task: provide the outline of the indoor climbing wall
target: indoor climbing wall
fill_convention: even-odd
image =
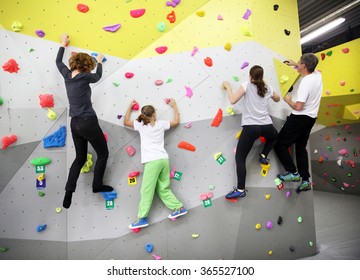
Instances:
[[[319,128],[317,132],[313,133],[310,139],[312,149],[311,153],[313,177],[316,189],[326,191],[360,195],[359,159],[360,147],[360,83],[359,79],[360,71],[360,38],[329,49],[325,50],[318,54],[321,59],[318,67],[322,72],[324,84],[324,91],[322,99],[317,123]]]
[[[279,191],[273,180],[282,170],[274,154],[270,152],[271,168],[263,171],[257,159],[263,144],[259,139],[248,156],[247,197],[238,201],[228,201],[223,198],[236,184],[234,152],[241,127],[242,102],[231,106],[221,85],[227,79],[235,91],[243,80],[247,80],[250,67],[258,63],[265,68],[265,81],[283,96],[293,83],[297,89],[298,72],[282,63],[287,58],[297,59],[300,55],[297,1],[280,0],[273,3],[263,0],[151,1],[86,1],[80,4],[76,1],[36,1],[1,2],[0,59],[2,70],[0,75],[1,119],[0,137],[4,138],[0,164],[0,235],[1,259],[269,259],[294,259],[316,254],[316,246],[312,192],[295,194],[296,183],[288,183]],[[89,158],[82,172],[70,209],[61,209],[68,169],[75,156],[69,125],[68,106],[63,80],[55,65],[60,35],[63,31],[70,35],[70,43],[63,59],[66,63],[73,52],[104,53],[106,60],[102,79],[92,86],[93,105],[107,138],[110,153],[104,181],[115,188],[115,192],[106,196],[91,193],[92,165],[96,160],[95,152],[89,146]],[[143,168],[140,162],[140,143],[138,134],[123,126],[123,116],[133,98],[141,105],[154,104],[159,119],[172,119],[173,111],[164,101],[168,98],[175,98],[179,107],[181,122],[178,128],[166,132],[165,145],[170,157],[172,190],[188,210],[188,214],[174,221],[166,218],[170,211],[155,197],[149,218],[150,226],[136,233],[129,230],[128,225],[136,219]],[[276,127],[279,131],[289,111],[288,106],[282,101],[269,106]],[[194,152],[178,147],[183,140],[196,147]],[[131,116],[134,120],[140,112],[134,110]],[[152,244],[152,250],[145,250],[146,244]],[[129,146],[135,150],[135,154],[129,153]]]

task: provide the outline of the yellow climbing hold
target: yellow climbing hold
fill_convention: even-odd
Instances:
[[[194,239],[199,237],[199,234],[192,234],[192,238],[194,238]]]
[[[220,152],[216,153],[214,156],[214,160],[216,160],[223,154]]]
[[[37,180],[38,178],[38,181],[40,181],[44,180],[45,176],[44,173],[42,173],[38,176]]]
[[[48,107],[48,112],[47,117],[51,120],[53,121],[56,120],[57,116],[56,112],[49,108]]]
[[[260,230],[262,226],[261,225],[260,223],[257,223],[255,227],[257,229],[255,230]]]
[[[58,207],[55,209],[56,213],[59,213],[63,210],[59,207]]]
[[[205,15],[205,11],[201,10],[199,11],[198,12],[197,10],[196,15],[200,17],[204,17]]]
[[[280,78],[280,83],[282,84],[286,83],[289,79],[289,77],[285,75],[282,75]]]
[[[232,44],[230,43],[226,43],[224,47],[224,48],[226,51],[230,51],[232,47]]]
[[[273,251],[271,249],[269,252],[268,250],[268,255],[271,255],[269,256],[273,255]]]
[[[241,130],[236,134],[235,138],[238,139],[239,139],[242,132],[242,130]]]
[[[269,200],[271,196],[270,194],[266,194],[265,196],[266,200]]]

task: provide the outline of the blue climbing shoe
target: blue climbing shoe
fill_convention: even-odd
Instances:
[[[242,192],[237,189],[234,189],[234,190],[230,192],[226,195],[226,199],[231,199],[235,198],[244,197],[246,196],[246,192],[245,190],[243,191]]]
[[[296,190],[297,193],[304,192],[302,191],[307,191],[311,190],[311,183],[308,181],[302,181],[302,182],[298,187]]]
[[[139,218],[133,223],[129,225],[129,229],[134,229],[148,226],[149,222],[148,224],[148,218],[146,217],[144,218]]]
[[[290,172],[288,172],[284,174],[279,174],[277,177],[281,180],[285,182],[299,182],[300,180],[300,174],[298,173],[295,174]]]
[[[172,219],[183,215],[187,214],[187,211],[185,207],[181,207],[181,208],[176,210],[170,214],[169,213],[168,218]]]
[[[269,164],[269,160],[268,157],[267,159],[265,155],[261,154],[259,154],[259,162],[264,165],[268,165]]]

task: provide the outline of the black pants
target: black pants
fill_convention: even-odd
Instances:
[[[236,163],[237,177],[237,189],[245,189],[246,169],[246,159],[252,147],[254,142],[262,136],[267,140],[263,148],[262,153],[267,157],[271,150],[274,146],[277,139],[278,133],[272,124],[267,125],[253,125],[243,126],[242,132],[238,141],[235,158]]]
[[[65,190],[75,192],[77,181],[82,167],[86,164],[88,149],[88,141],[92,146],[97,154],[97,158],[94,171],[94,175],[92,187],[94,189],[100,189],[103,185],[103,178],[109,153],[106,141],[103,133],[100,127],[96,115],[91,117],[73,117],[71,120],[71,130],[76,152],[76,157],[71,166],[69,173],[68,180],[66,184]]]
[[[312,128],[315,123],[316,119],[305,115],[295,115],[291,114],[287,119],[284,125],[279,133],[279,137],[274,149],[279,159],[285,170],[293,173],[298,171],[303,180],[309,180],[310,176],[309,171],[309,167],[308,156],[306,148],[310,133]],[[296,167],[288,149],[292,144],[295,144],[295,150],[297,167]]]

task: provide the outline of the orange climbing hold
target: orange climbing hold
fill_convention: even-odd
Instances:
[[[185,141],[181,141],[178,145],[179,148],[185,149],[191,151],[195,151],[196,149],[197,148],[193,145]]]
[[[219,109],[216,115],[211,124],[211,126],[213,126],[218,127],[220,124],[222,120],[222,116],[223,114],[222,109]]]

